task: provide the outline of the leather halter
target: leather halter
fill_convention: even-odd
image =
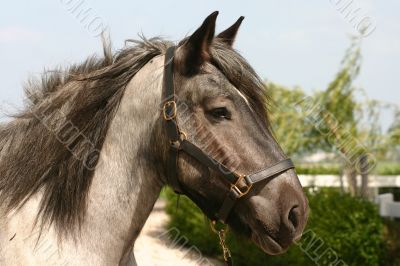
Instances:
[[[177,121],[177,104],[175,96],[173,68],[174,70],[173,60],[176,47],[172,46],[167,49],[165,57],[164,76],[164,103],[162,112],[168,137],[170,142],[169,154],[167,164],[167,181],[177,194],[184,194],[182,188],[177,177],[177,172],[178,152],[183,151],[204,165],[220,173],[230,184],[230,189],[226,196],[220,209],[215,217],[225,223],[229,215],[237,200],[246,195],[251,189],[253,185],[268,178],[275,176],[294,168],[294,165],[291,159],[286,159],[264,169],[247,175],[242,175],[230,170],[224,165],[218,162],[203,152],[198,146],[187,140],[185,133],[180,130]]]

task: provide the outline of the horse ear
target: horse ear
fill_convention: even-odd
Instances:
[[[242,15],[234,24],[224,31],[219,34],[217,35],[219,36],[216,37],[229,46],[232,46],[234,42],[240,26],[244,18]]]
[[[205,62],[210,59],[209,50],[210,46],[214,37],[216,20],[219,12],[215,11],[206,18],[202,24],[183,44],[177,51],[176,58],[178,70],[179,70],[184,74],[189,74],[198,71],[201,65]]]

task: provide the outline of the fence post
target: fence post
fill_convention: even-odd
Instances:
[[[369,198],[368,183],[368,168],[369,170],[368,163],[368,157],[364,154],[360,156],[359,160],[361,179],[361,197],[365,198]]]

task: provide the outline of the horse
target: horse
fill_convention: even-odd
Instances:
[[[63,69],[44,73],[41,80],[32,80],[25,86],[26,102],[24,109],[12,116],[12,120],[0,126],[0,265],[136,265],[133,249],[135,242],[163,187],[170,185],[176,192],[188,197],[213,221],[221,221],[237,232],[252,240],[264,252],[275,255],[285,252],[291,244],[300,239],[308,218],[308,202],[292,164],[275,140],[269,119],[268,105],[271,100],[262,81],[249,64],[233,47],[243,17],[216,36],[215,27],[218,11],[208,16],[196,31],[176,44],[161,38],[127,40],[126,47],[112,54],[110,43],[104,42],[104,58],[90,57],[82,63]]]

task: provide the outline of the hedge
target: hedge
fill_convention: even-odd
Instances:
[[[302,240],[297,244],[292,246],[286,254],[278,256],[269,256],[260,251],[255,245],[247,240],[229,233],[227,241],[234,257],[235,265],[372,265],[391,265],[397,259],[392,255],[399,250],[391,251],[392,256],[388,256],[388,249],[385,245],[384,235],[388,235],[383,221],[379,216],[374,204],[359,198],[354,198],[346,194],[342,194],[338,191],[333,189],[324,189],[317,192],[308,192],[308,196],[311,210],[308,224],[304,232]],[[188,245],[194,245],[205,255],[221,258],[221,253],[217,237],[210,231],[209,226],[200,210],[187,197],[181,196],[178,208],[176,204],[176,195],[168,189],[166,193],[167,203],[167,212],[170,216],[170,221],[168,225],[171,228],[178,228],[183,236],[189,240]],[[318,250],[318,243],[322,243]]]
[[[319,175],[340,175],[343,167],[339,164],[303,164],[299,163],[301,164],[296,164],[296,170],[298,174]],[[378,175],[400,175],[400,163],[381,162],[376,165],[376,167],[372,170],[371,174]]]

